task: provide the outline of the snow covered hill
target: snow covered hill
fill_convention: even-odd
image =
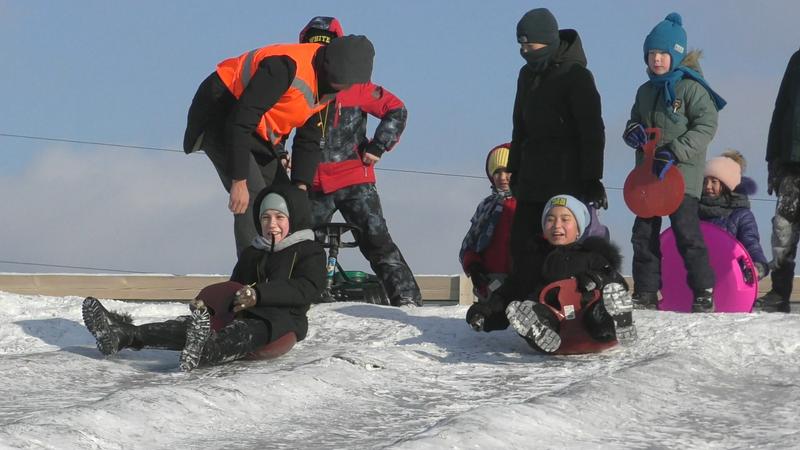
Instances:
[[[286,355],[274,361],[242,362],[185,373],[177,371],[178,353],[158,350],[124,351],[112,359],[103,358],[80,320],[80,299],[0,294],[0,444],[13,448],[171,448],[565,448],[736,448],[798,448],[800,439],[800,314],[708,315],[637,312],[640,340],[634,345],[587,356],[551,357],[536,354],[512,332],[474,333],[463,320],[465,306],[404,309],[347,303],[314,306],[310,314],[311,329],[308,338]],[[138,323],[167,319],[187,312],[186,305],[175,303],[125,303],[105,300],[110,308],[130,312]]]

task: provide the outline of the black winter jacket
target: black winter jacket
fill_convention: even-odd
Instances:
[[[579,277],[589,272],[602,279],[602,284],[616,282],[628,286],[620,273],[622,258],[619,247],[600,237],[590,237],[581,242],[563,246],[554,246],[543,240],[538,247],[545,254],[541,277],[541,285],[534,290],[535,298],[538,298],[539,293],[547,284],[572,277]]]
[[[266,320],[270,325],[273,340],[290,331],[295,331],[299,341],[306,336],[308,325],[306,314],[311,304],[317,301],[326,285],[326,257],[322,245],[314,240],[313,233],[310,229],[310,208],[306,193],[293,186],[279,185],[264,190],[256,198],[255,205],[260,205],[262,199],[270,192],[276,192],[286,200],[290,215],[290,234],[273,249],[261,249],[251,245],[243,251],[231,275],[231,281],[249,285],[255,283],[258,300],[256,306],[247,310],[246,314]],[[260,230],[258,207],[254,207],[254,217]]]
[[[792,56],[789,61],[779,89],[769,130],[766,157],[766,161],[789,166],[796,170],[800,164],[800,51],[796,51]]]
[[[569,194],[584,200],[587,182],[600,180],[603,175],[603,158],[605,138],[600,99],[592,74],[586,67],[586,59],[579,36],[575,30],[560,30],[561,44],[556,55],[547,69],[540,73],[534,73],[526,64],[519,72],[513,115],[513,130],[508,169],[512,174],[512,189],[517,199],[525,201],[545,201],[554,195]]]

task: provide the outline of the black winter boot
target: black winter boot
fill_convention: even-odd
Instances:
[[[632,303],[634,309],[640,309],[653,310],[657,309],[658,303],[659,301],[657,292],[653,292],[645,291],[640,292],[636,291],[632,296]]]
[[[527,300],[525,301],[514,301],[510,302],[506,309],[506,315],[510,324],[518,334],[522,336],[535,348],[545,353],[553,353],[558,350],[561,344],[561,339],[559,335],[551,325],[549,320],[544,317],[540,317],[536,305],[533,301]]]
[[[107,356],[113,355],[122,349],[132,345],[134,338],[135,328],[132,324],[132,318],[127,314],[123,314],[106,310],[100,302],[95,297],[86,297],[82,306],[82,313],[84,324],[95,338],[98,350],[102,353]]]
[[[789,313],[791,309],[790,300],[773,290],[772,290],[760,298],[757,299],[754,305],[753,311],[766,312],[776,312]]]
[[[205,346],[206,342],[211,334],[210,321],[210,314],[206,307],[202,305],[192,310],[186,333],[185,344],[181,354],[179,366],[182,371],[187,372],[193,370],[199,365],[202,353]]]
[[[136,326],[132,324],[132,319],[129,315],[106,310],[96,298],[88,297],[84,300],[82,309],[84,323],[97,341],[97,347],[106,356],[112,355],[125,348],[139,350],[145,347],[172,350],[182,350],[186,339],[186,332],[188,316],[164,322],[147,324]]]
[[[692,306],[692,312],[697,313],[708,313],[713,312],[714,308],[713,301],[713,288],[709,288],[701,291],[695,294]]]
[[[637,331],[633,319],[633,308],[632,297],[624,286],[619,283],[608,283],[603,288],[602,295],[603,305],[606,310],[614,321],[615,331],[617,340],[623,344],[631,343],[637,339]]]

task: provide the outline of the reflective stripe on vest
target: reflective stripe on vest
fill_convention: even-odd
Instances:
[[[325,96],[319,102],[315,102],[317,79],[312,63],[314,55],[321,44],[291,44],[270,46],[253,50],[238,57],[228,59],[218,64],[217,72],[224,83],[236,98],[240,97],[252,79],[258,64],[264,59],[271,56],[287,56],[295,62],[297,68],[296,75],[292,81],[289,88],[272,108],[264,113],[256,129],[257,134],[276,145],[295,128],[302,125],[311,115],[320,110],[335,97],[335,94]]]

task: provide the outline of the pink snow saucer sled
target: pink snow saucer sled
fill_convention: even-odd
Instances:
[[[703,237],[708,249],[709,261],[716,278],[713,295],[714,312],[751,312],[758,290],[757,270],[744,246],[725,230],[708,222],[701,221],[700,226]],[[693,294],[686,281],[687,274],[682,258],[678,252],[674,233],[670,227],[660,235],[661,257],[661,265],[662,299],[658,308],[665,311],[692,312]],[[745,276],[745,271],[749,271],[750,276]]]
[[[211,313],[211,330],[217,331],[223,328],[234,320],[235,316],[232,310],[235,292],[245,286],[237,282],[227,281],[206,286],[197,294],[196,299],[202,300]],[[297,342],[295,332],[289,332],[248,355],[246,359],[271,359],[276,358],[288,352]]]

